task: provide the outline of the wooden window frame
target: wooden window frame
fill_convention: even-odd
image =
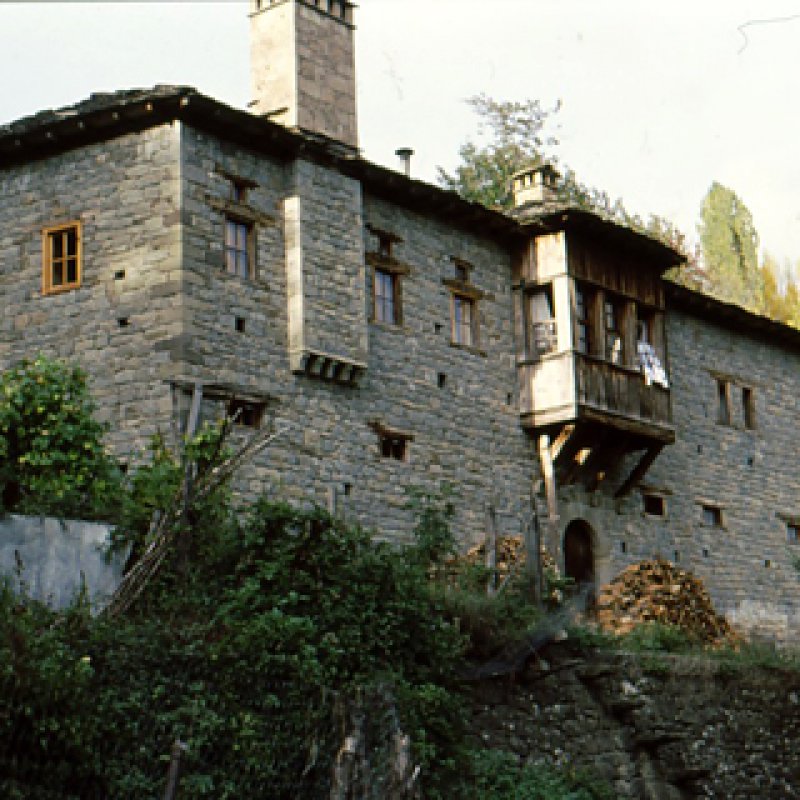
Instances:
[[[373,287],[372,298],[372,312],[371,321],[378,323],[388,325],[398,326],[402,324],[401,281],[398,273],[383,266],[374,266],[372,276]],[[381,286],[390,288],[391,296],[387,301],[386,295],[379,290]],[[387,303],[391,303],[391,314],[387,315]]]
[[[733,425],[733,420],[731,404],[731,381],[725,378],[715,377],[715,381],[717,404],[717,409],[716,420],[717,424],[729,427]]]
[[[454,266],[454,278],[445,278],[442,282],[448,289],[450,293],[450,342],[451,346],[464,349],[482,354],[481,345],[480,302],[485,293],[469,281],[473,266],[468,262],[462,259],[450,256]],[[470,342],[462,341],[461,331],[465,328],[457,319],[457,310],[462,303],[470,309],[470,319],[468,325]]]
[[[74,220],[54,226],[49,226],[42,229],[42,295],[50,295],[70,291],[80,288],[82,281],[82,261],[83,257],[82,238],[82,224],[80,220]],[[75,281],[65,281],[54,286],[53,279],[54,258],[53,253],[53,243],[57,235],[65,236],[71,231],[75,231],[76,248],[75,256],[66,255],[60,259],[63,267],[67,267],[67,261],[75,258]]]
[[[233,214],[224,214],[223,244],[224,273],[246,280],[253,280],[255,276],[255,270],[256,266],[255,257],[256,241],[254,221]],[[231,270],[229,266],[228,256],[231,252],[237,254],[243,251],[228,244],[228,225],[236,226],[245,229],[245,255],[248,273],[241,275],[237,269]]]
[[[667,499],[665,495],[661,493],[648,491],[641,491],[643,514],[649,518],[658,519],[667,519]],[[652,504],[653,502],[660,503],[660,511],[656,510],[652,510],[652,505],[649,509],[647,504]]]
[[[404,321],[403,283],[405,278],[410,274],[410,267],[396,259],[393,252],[393,248],[396,243],[402,242],[402,238],[395,234],[367,223],[366,228],[378,241],[377,250],[365,252],[365,262],[371,269],[371,297],[369,322],[391,328],[402,328]],[[393,320],[383,319],[378,310],[378,272],[391,277],[391,281],[393,296]]]
[[[726,529],[724,507],[718,504],[705,501],[700,501],[701,514],[701,518],[703,526],[716,529]]]

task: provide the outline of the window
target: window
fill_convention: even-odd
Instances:
[[[588,315],[586,291],[581,287],[577,285],[575,293],[576,313],[575,312],[576,324],[576,349],[581,353],[588,354],[590,351],[590,328]]]
[[[248,187],[247,184],[239,180],[231,179],[230,184],[230,199],[232,202],[242,204],[246,202],[247,198],[247,191]]]
[[[396,325],[400,323],[399,317],[398,292],[398,280],[396,275],[383,269],[376,268],[374,272],[374,321]]]
[[[643,494],[643,510],[646,515],[658,517],[666,517],[666,501],[664,496],[656,494]]]
[[[787,531],[787,540],[789,544],[794,545],[800,544],[800,523],[794,522],[788,522],[786,527]]]
[[[529,351],[532,357],[537,358],[557,349],[557,328],[554,316],[552,286],[548,284],[537,288],[530,294],[529,311],[531,321],[530,332]]]
[[[456,344],[467,346],[476,346],[477,340],[475,323],[476,323],[475,305],[473,299],[459,294],[453,294],[453,312],[452,341]]]
[[[702,521],[704,525],[711,527],[722,528],[723,526],[723,516],[721,507],[709,504],[704,504],[701,506],[702,510]]]
[[[742,399],[744,426],[748,429],[754,429],[756,425],[755,403],[753,390],[748,387],[742,387]]]
[[[724,379],[716,379],[717,391],[717,423],[724,425],[731,425],[730,388],[730,382]]]
[[[407,447],[408,439],[402,436],[394,435],[385,432],[379,437],[380,453],[383,458],[389,458],[400,461],[407,461]]]
[[[252,267],[253,249],[253,225],[231,217],[225,217],[225,239],[224,246],[225,268],[227,272],[245,278],[251,278],[253,271]]]
[[[42,288],[44,295],[79,288],[81,281],[81,226],[79,222],[73,222],[62,226],[47,228],[43,230],[43,277]]]
[[[246,427],[259,428],[262,420],[264,409],[264,404],[260,403],[236,399],[232,399],[228,404],[227,415],[235,424]]]
[[[620,325],[620,310],[616,301],[606,298],[604,302],[605,353],[605,358],[609,361],[616,364],[622,363],[623,359],[621,330]]]

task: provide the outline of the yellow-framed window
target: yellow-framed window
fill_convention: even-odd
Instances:
[[[81,285],[82,269],[82,238],[80,221],[73,221],[62,225],[43,228],[43,260],[42,289],[44,295],[75,289]]]

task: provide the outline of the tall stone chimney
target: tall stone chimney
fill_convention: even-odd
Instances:
[[[552,164],[544,163],[537,166],[532,166],[515,173],[512,177],[512,190],[515,209],[529,205],[544,206],[558,202],[558,186],[561,176]]]
[[[323,135],[353,148],[358,147],[354,53],[353,3],[348,0],[251,0],[251,81],[253,94],[252,111],[289,127]]]

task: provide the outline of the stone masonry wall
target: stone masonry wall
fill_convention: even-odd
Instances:
[[[665,448],[642,482],[643,488],[664,494],[667,514],[663,519],[645,514],[641,493],[635,490],[622,504],[598,493],[590,496],[571,486],[562,491],[562,527],[577,517],[588,521],[594,532],[599,582],[607,581],[629,564],[658,554],[697,574],[706,583],[716,606],[739,629],[786,642],[800,627],[800,573],[791,565],[799,545],[788,542],[786,520],[800,517],[800,474],[796,468],[795,435],[800,418],[800,354],[742,331],[733,331],[676,309],[668,309],[667,330],[676,443]],[[715,376],[721,374],[731,379],[731,425],[717,423],[718,393]],[[756,428],[745,428],[741,389],[744,385],[754,391]],[[718,505],[722,511],[722,528],[704,522],[702,504]]]
[[[616,797],[640,800],[687,800],[694,798],[782,800],[800,796],[800,758],[795,747],[800,728],[800,672],[719,661],[703,656],[640,655],[606,652],[585,653],[566,645],[552,646],[542,658],[512,684],[504,680],[477,684],[473,687],[471,730],[476,746],[514,752],[521,760],[588,771],[613,788]]]
[[[180,258],[178,126],[165,125],[21,166],[0,170],[0,290],[3,296],[3,312],[0,318],[0,369],[40,352],[76,361],[88,372],[92,392],[99,405],[101,419],[111,424],[110,440],[116,451],[125,455],[143,447],[159,424],[168,422],[171,409],[167,380],[171,371],[170,353],[158,347],[163,338],[180,334],[182,323]],[[42,228],[77,220],[82,222],[83,277],[79,289],[42,296]]]
[[[268,421],[291,429],[239,475],[239,485],[248,495],[266,493],[298,502],[326,504],[336,495],[338,511],[388,537],[409,536],[413,519],[405,490],[414,485],[434,491],[448,482],[458,489],[456,531],[463,542],[478,541],[485,533],[487,505],[494,505],[500,532],[519,533],[530,519],[529,492],[535,463],[531,445],[518,424],[514,386],[509,254],[497,244],[371,197],[364,197],[363,221],[397,234],[404,240],[395,247],[395,256],[412,268],[403,281],[404,325],[366,324],[367,307],[362,311],[368,340],[368,367],[358,387],[341,386],[292,373],[288,365],[286,245],[281,224],[258,227],[258,278],[249,281],[225,274],[221,268],[222,215],[208,207],[208,194],[221,191],[213,165],[259,183],[249,196],[251,205],[280,219],[283,198],[297,189],[290,167],[227,145],[207,135],[187,129],[183,147],[187,308],[192,352],[199,357],[184,365],[188,378],[235,382],[274,399],[267,407]],[[450,297],[441,279],[452,276],[451,254],[474,263],[473,282],[487,293],[480,303],[483,353],[450,346]],[[376,421],[413,434],[407,462],[380,457],[377,434],[369,423]],[[336,174],[330,171],[314,183],[316,215],[340,216]],[[322,259],[315,265],[313,250],[304,277],[325,289]],[[369,249],[376,245],[367,230],[358,233]],[[245,333],[235,331],[234,316],[245,318]],[[368,284],[361,302],[370,303],[372,287]],[[308,325],[336,323],[310,318]],[[440,389],[439,372],[446,376]]]

